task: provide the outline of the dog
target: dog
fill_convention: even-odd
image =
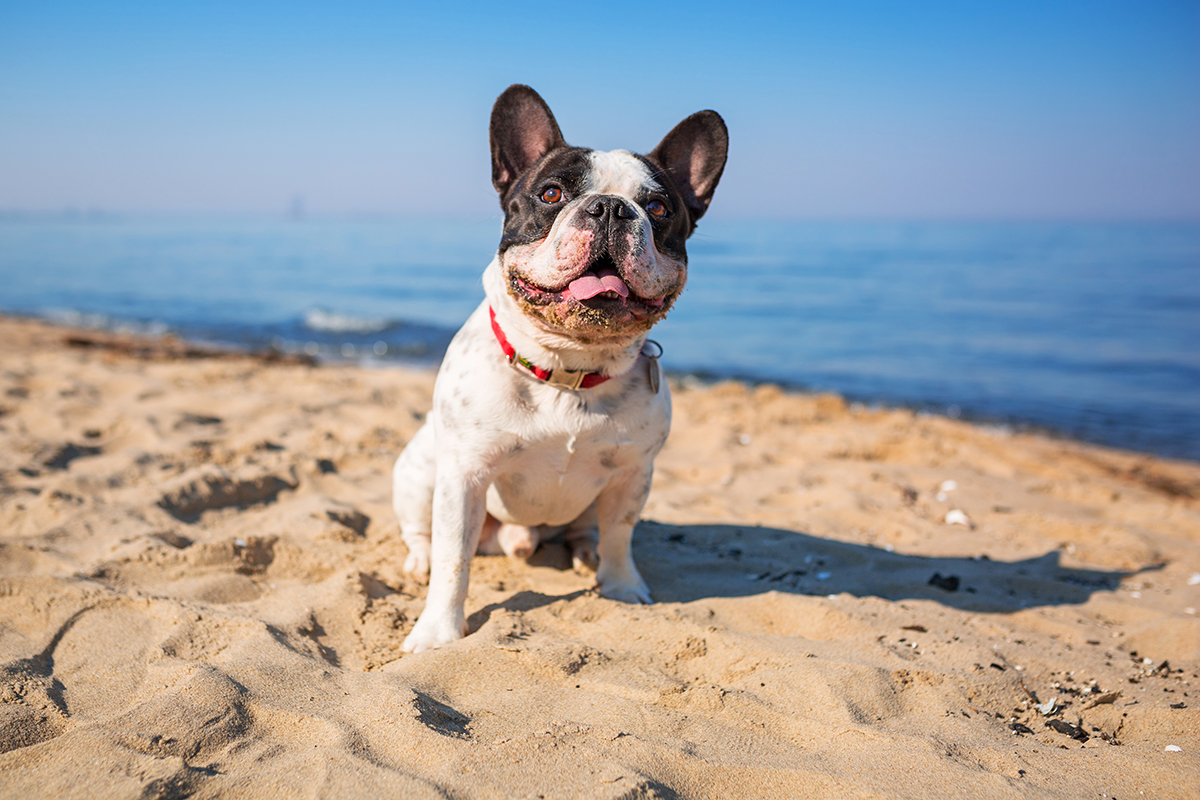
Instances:
[[[571,548],[575,566],[593,568],[600,595],[628,603],[651,603],[651,594],[632,559],[631,538],[649,492],[654,458],[666,442],[671,416],[670,391],[659,370],[657,345],[647,339],[648,330],[671,310],[688,277],[685,242],[708,207],[725,165],[729,140],[725,123],[715,111],[701,111],[683,120],[647,155],[568,146],[547,103],[530,87],[514,84],[500,95],[492,110],[489,133],[493,181],[505,216],[498,251],[482,275],[486,298],[451,341],[435,382],[432,411],[396,461],[393,475],[394,505],[408,551],[404,571],[429,578],[426,606],[402,648],[415,653],[452,643],[466,635],[465,610],[470,561],[477,551],[528,557],[541,539],[561,534]]]

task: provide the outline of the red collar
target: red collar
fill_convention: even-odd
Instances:
[[[494,310],[489,305],[489,313],[493,332],[510,364],[521,367],[526,372],[539,380],[558,387],[574,390],[591,388],[607,381],[613,377],[602,373],[560,369],[548,370],[537,366],[518,354],[505,336],[496,318]]]

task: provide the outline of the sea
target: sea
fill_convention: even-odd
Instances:
[[[954,222],[848,222],[723,219],[706,217],[689,243],[689,285],[667,319],[653,330],[668,370],[691,381],[734,380],[775,383],[794,390],[837,392],[868,406],[899,406],[1017,429],[1032,428],[1067,437],[1169,457],[1200,460],[1200,223]],[[106,215],[0,215],[0,312],[78,325],[180,337],[229,347],[304,352],[329,361],[436,364],[456,329],[482,299],[480,275],[494,251],[500,227],[499,217],[419,219],[143,218]]]

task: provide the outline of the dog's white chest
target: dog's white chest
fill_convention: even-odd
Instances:
[[[513,420],[513,427],[522,430],[521,445],[496,464],[487,497],[488,512],[503,522],[524,525],[564,525],[579,517],[612,479],[624,470],[644,465],[664,439],[670,421],[661,404],[641,386],[632,397],[601,414],[569,394],[557,392],[531,412]]]

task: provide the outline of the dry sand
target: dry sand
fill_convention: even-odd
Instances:
[[[639,608],[599,598],[558,547],[544,547],[530,563],[480,556],[472,566],[469,637],[440,651],[404,656],[399,647],[422,607],[424,586],[400,573],[404,552],[390,508],[389,467],[429,406],[433,375],[417,371],[314,366],[248,357],[203,357],[171,341],[139,342],[0,318],[0,797],[332,797],[577,798],[898,797],[1197,797],[1200,765],[1200,467],[896,410],[859,410],[838,399],[730,384],[675,388],[676,419],[635,543],[636,558],[659,603]],[[970,524],[946,523],[956,509]]]

